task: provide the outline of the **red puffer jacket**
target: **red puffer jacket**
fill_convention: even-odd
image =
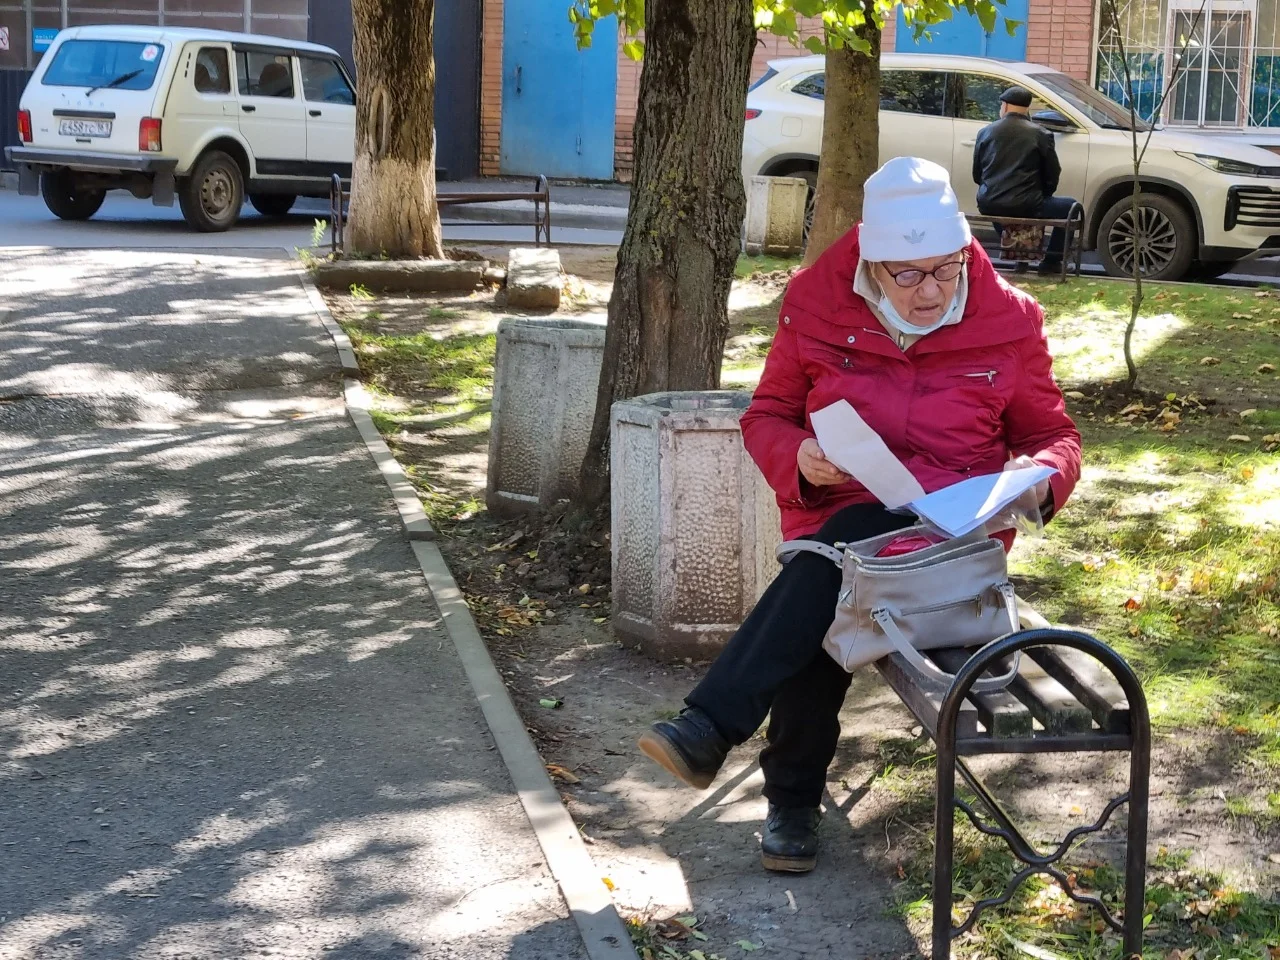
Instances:
[[[997,274],[979,243],[971,243],[967,305],[961,322],[930,333],[902,352],[852,287],[859,254],[856,228],[831,247],[813,266],[795,274],[784,297],[778,329],[759,385],[741,423],[745,446],[778,496],[785,538],[812,535],[838,510],[850,504],[875,502],[875,497],[858,482],[816,488],[801,478],[797,464],[798,447],[813,434],[809,414],[843,398],[850,402],[929,493],[971,476],[999,472],[1011,456],[1026,455],[1059,471],[1050,480],[1055,511],[1064,505],[1080,475],[1081,437],[1065,410],[1064,398],[1052,375],[1041,309],[1033,298],[1011,287]]]

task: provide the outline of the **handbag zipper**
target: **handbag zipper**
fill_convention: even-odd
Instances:
[[[976,615],[980,617],[984,604],[984,595],[975,596],[942,602],[919,607],[904,609],[899,612],[903,616],[913,616],[940,612],[947,609],[969,605],[975,605],[977,609]]]

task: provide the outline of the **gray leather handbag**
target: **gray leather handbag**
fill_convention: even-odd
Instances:
[[[979,646],[1020,628],[1016,595],[1008,576],[1004,545],[979,532],[898,555],[882,557],[876,555],[895,538],[925,533],[918,525],[854,543],[831,546],[812,540],[786,541],[777,549],[777,559],[785,564],[800,552],[812,552],[827,558],[842,569],[843,580],[832,625],[824,638],[824,649],[848,672],[897,652],[930,684],[946,688],[955,678],[921,654],[920,650]],[[1016,675],[1021,661],[1018,654],[1007,674],[977,680],[972,690],[979,693],[1003,689]]]

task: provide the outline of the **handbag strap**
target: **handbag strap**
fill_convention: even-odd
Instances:
[[[924,677],[944,687],[949,687],[954,681],[955,675],[945,671],[922,655],[905,637],[897,625],[892,611],[886,605],[872,609],[871,616],[900,655]],[[1006,673],[991,678],[975,680],[970,692],[981,694],[1002,691],[1017,676],[1021,662],[1021,651],[1014,654],[1012,666]],[[1016,601],[1016,594],[1011,584],[1006,582],[997,587],[1003,599],[1006,614],[1010,619],[1012,633],[1020,629]]]
[[[815,540],[800,539],[783,542],[775,551],[775,555],[778,562],[786,564],[801,552],[809,552],[817,554],[831,561],[838,567],[843,567],[844,557],[844,551]]]

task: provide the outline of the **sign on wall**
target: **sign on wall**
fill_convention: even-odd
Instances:
[[[33,28],[32,39],[32,49],[36,52],[43,52],[49,49],[57,35],[59,31],[55,28]]]
[[[8,27],[0,26],[0,51],[10,51],[10,40],[9,29]]]

